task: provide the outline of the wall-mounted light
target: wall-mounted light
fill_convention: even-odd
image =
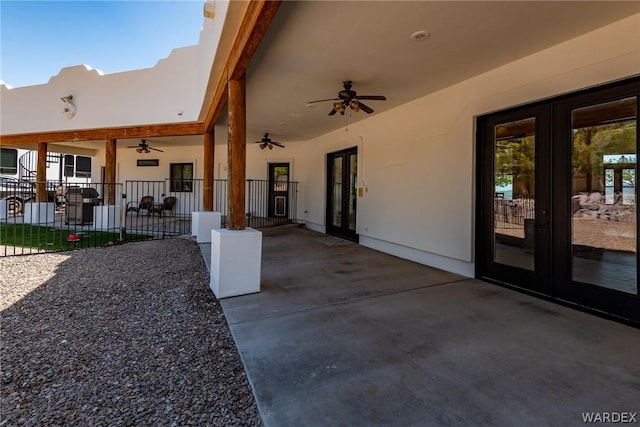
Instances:
[[[64,104],[63,111],[64,118],[71,119],[76,115],[77,110],[75,105],[73,102],[73,95],[70,95],[66,96],[60,97]]]

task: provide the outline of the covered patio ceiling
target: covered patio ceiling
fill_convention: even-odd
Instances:
[[[345,126],[346,117],[339,114],[328,116],[333,102],[317,103],[307,107],[309,101],[336,97],[344,80],[353,80],[353,89],[360,95],[385,95],[388,101],[364,101],[376,111],[370,115],[362,111],[353,114],[347,119],[352,123],[375,115],[420,97],[611,23],[640,11],[640,3],[621,1],[356,1],[343,2],[323,1],[287,1],[282,3],[249,66],[247,74],[247,141],[257,140],[265,131],[281,142],[307,140]],[[221,119],[216,141],[225,142],[226,122]],[[430,37],[420,42],[410,36],[419,31],[427,31]]]

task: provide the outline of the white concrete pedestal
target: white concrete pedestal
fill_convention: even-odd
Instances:
[[[207,243],[211,242],[211,229],[221,229],[221,212],[203,211],[192,212],[192,235],[195,236],[198,243]]]
[[[0,200],[0,221],[5,221],[8,217],[7,208],[7,204],[6,200]]]
[[[45,224],[48,222],[54,222],[55,203],[47,202],[32,202],[24,204],[24,223],[33,224]]]
[[[193,237],[197,237],[198,233],[198,231],[197,233],[199,221],[200,213],[199,211],[193,211],[192,214],[191,230],[191,234]]]
[[[262,233],[250,227],[244,230],[211,229],[211,267],[210,286],[217,299],[259,292],[260,287],[262,241]]]
[[[101,206],[93,206],[93,220],[94,228],[98,230],[109,230],[114,231],[120,229],[120,206],[112,205],[105,205]]]

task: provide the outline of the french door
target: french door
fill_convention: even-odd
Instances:
[[[357,146],[349,149],[327,154],[327,170],[326,233],[356,241],[359,239],[356,232],[357,178]]]
[[[635,323],[640,324],[640,298],[638,290],[638,205],[637,172],[638,134],[637,118],[640,96],[640,79],[634,79],[478,118],[478,180],[477,277],[539,294]]]

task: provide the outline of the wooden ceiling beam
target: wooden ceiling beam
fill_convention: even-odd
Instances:
[[[4,135],[0,135],[0,146],[18,146],[26,144],[42,142],[51,143],[98,140],[159,137],[168,136],[177,136],[200,135],[204,134],[204,122],[189,122],[162,124],[154,124],[116,127],[39,132]]]
[[[249,1],[246,8],[232,47],[221,75],[216,77],[218,81],[211,103],[208,107],[205,119],[205,130],[208,132],[212,130],[226,105],[228,88],[227,83],[229,79],[236,80],[242,78],[255,52],[267,30],[281,3],[281,0],[262,0],[260,1]]]

